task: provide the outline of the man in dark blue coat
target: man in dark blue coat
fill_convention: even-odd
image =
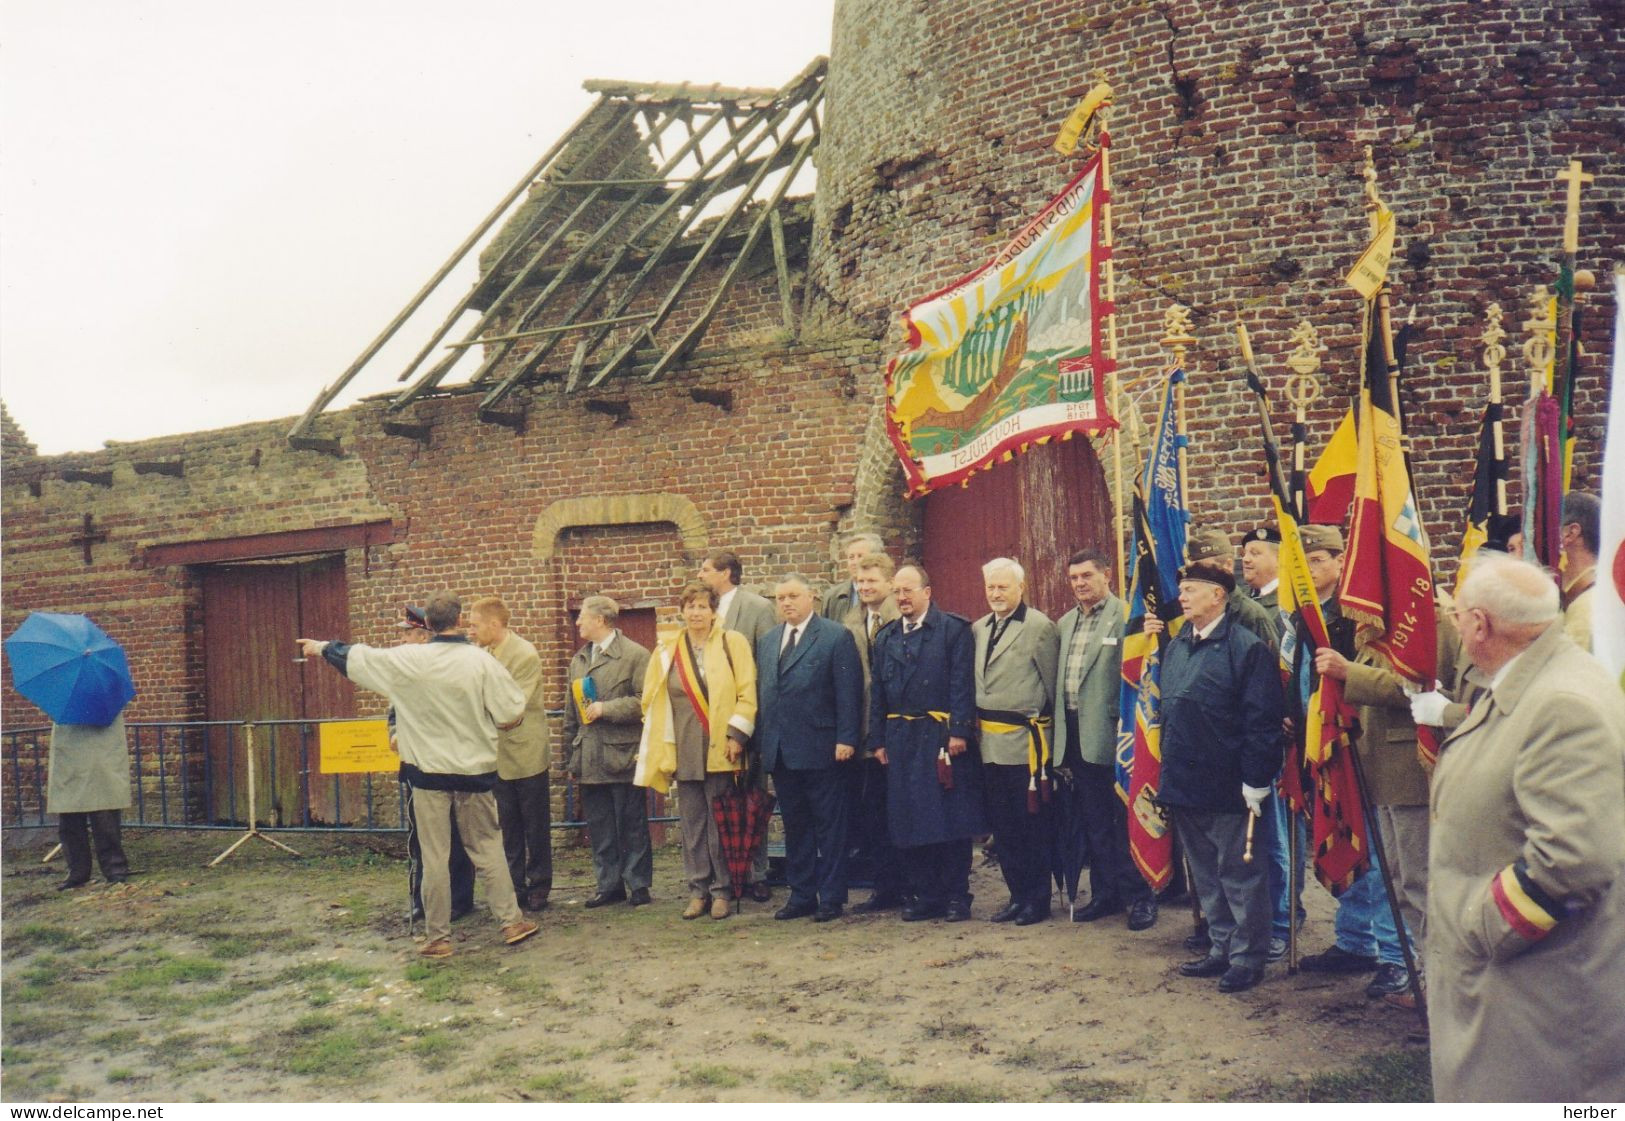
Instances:
[[[859,740],[863,686],[862,669],[854,639],[844,626],[814,613],[818,603],[806,579],[792,574],[778,584],[775,597],[784,622],[763,634],[756,644],[758,707],[756,742],[765,769],[772,773],[783,817],[790,898],[774,917],[785,921],[810,915],[819,923],[839,918],[845,903],[851,784],[846,772]]]
[[[887,801],[891,832],[917,896],[902,914],[905,922],[944,917],[950,922],[970,919],[969,879],[973,837],[986,833],[980,758],[973,742],[976,717],[974,647],[969,621],[931,606],[929,577],[922,568],[909,564],[896,572],[892,588],[901,617],[879,631],[872,655],[868,745],[887,769]]]
[[[1258,837],[1258,860],[1244,861],[1248,817],[1257,816],[1283,761],[1283,694],[1276,658],[1267,644],[1240,624],[1225,603],[1236,582],[1230,568],[1197,561],[1180,572],[1180,601],[1187,624],[1167,645],[1162,662],[1162,768],[1159,801],[1170,808],[1189,862],[1193,882],[1209,924],[1209,956],[1180,965],[1182,975],[1218,978],[1221,992],[1240,992],[1261,981],[1269,945],[1271,914],[1264,838]]]

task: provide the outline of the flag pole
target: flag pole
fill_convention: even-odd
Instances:
[[[1372,803],[1359,748],[1355,745],[1350,753],[1372,855],[1377,859],[1382,881],[1405,965],[1419,1020],[1425,1026],[1427,1016],[1420,976],[1392,877],[1390,865]],[[1388,372],[1390,401],[1401,448],[1408,464],[1408,450],[1399,398],[1398,367],[1391,327],[1389,292],[1385,270],[1375,298],[1378,321],[1374,328],[1380,330]],[[1382,216],[1386,209],[1377,191],[1377,178],[1371,146],[1365,146],[1365,195],[1372,239],[1376,240],[1381,232]],[[1428,563],[1429,579],[1435,586],[1430,555]],[[1372,300],[1367,302],[1367,319],[1370,314]],[[1413,476],[1410,488],[1414,499],[1415,489]]]
[[[1101,239],[1103,258],[1101,266],[1106,308],[1104,316],[1108,385],[1107,399],[1120,415],[1122,396],[1118,367],[1118,318],[1116,308],[1115,267],[1113,256],[1113,209],[1110,167],[1110,146],[1107,128],[1108,114],[1111,106],[1110,90],[1109,86],[1096,112],[1101,159],[1100,179],[1103,196],[1101,208]],[[1127,600],[1125,567],[1122,431],[1121,426],[1113,436],[1114,535],[1119,598]]]
[[[1174,386],[1176,417],[1176,454],[1179,471],[1179,507],[1188,515],[1189,506],[1187,490],[1186,389],[1188,377],[1185,360],[1187,348],[1197,340],[1191,335],[1190,312],[1188,308],[1175,304],[1164,315],[1165,334],[1160,341],[1162,346],[1173,351],[1173,370],[1179,374]],[[1193,921],[1199,932],[1208,929],[1206,917],[1202,914],[1200,902],[1188,861],[1181,850],[1180,855],[1183,862]],[[1168,631],[1157,636],[1160,649],[1168,639]],[[1185,560],[1176,558],[1181,565]]]
[[[1501,325],[1504,314],[1499,302],[1492,302],[1486,310],[1487,325],[1481,337],[1485,345],[1484,359],[1489,375],[1489,401],[1492,411],[1492,430],[1494,461],[1494,496],[1491,513],[1503,520],[1507,514],[1507,474],[1502,403],[1501,365],[1508,354],[1503,343],[1507,333]]]

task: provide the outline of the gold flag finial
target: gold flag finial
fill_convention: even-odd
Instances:
[[[1080,139],[1099,118],[1099,128],[1104,128],[1103,111],[1111,106],[1113,93],[1112,88],[1106,80],[1104,71],[1096,70],[1096,83],[1074,109],[1063,125],[1052,146],[1061,155],[1070,155],[1075,152]]]
[[[1550,294],[1545,286],[1538,286],[1531,294],[1529,301],[1530,316],[1522,323],[1528,335],[1523,345],[1523,354],[1528,366],[1532,396],[1549,391],[1549,378],[1555,350],[1555,322]]]
[[[1566,181],[1567,185],[1563,247],[1564,253],[1572,255],[1577,252],[1580,203],[1581,192],[1583,185],[1593,181],[1596,176],[1583,172],[1581,160],[1571,159],[1566,170],[1557,174],[1556,178],[1561,182]]]
[[[1322,347],[1318,333],[1312,322],[1305,317],[1293,330],[1291,340],[1295,345],[1286,360],[1287,364],[1296,374],[1288,381],[1287,396],[1301,415],[1320,394],[1321,389],[1317,373],[1321,365],[1320,351]]]
[[[1174,305],[1165,312],[1164,319],[1165,335],[1160,341],[1162,346],[1173,351],[1175,365],[1183,366],[1187,348],[1197,341],[1191,334],[1190,309],[1181,305]]]
[[[1499,379],[1501,365],[1506,357],[1506,348],[1502,344],[1507,334],[1502,325],[1504,314],[1503,310],[1498,302],[1492,302],[1486,310],[1487,324],[1480,337],[1484,345],[1484,360],[1486,368],[1494,379]]]

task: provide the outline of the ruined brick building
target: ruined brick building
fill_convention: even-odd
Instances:
[[[1560,171],[1575,157],[1598,177],[1584,190],[1579,263],[1604,277],[1625,250],[1621,3],[1171,3],[1105,5],[841,0],[827,69],[815,66],[781,91],[590,84],[600,101],[486,243],[470,309],[490,316],[485,336],[575,324],[555,346],[534,334],[502,350],[475,382],[430,365],[408,391],[333,411],[42,458],[4,416],[4,632],[35,608],[90,612],[129,649],[141,692],[131,717],[148,720],[340,715],[375,708],[321,668],[291,661],[297,632],[392,643],[400,605],[443,587],[506,598],[517,630],[538,643],[561,701],[575,605],[600,590],[629,606],[628,629],[648,635],[708,547],[735,547],[753,584],[792,569],[832,578],[839,535],[866,528],[932,565],[948,606],[975,612],[978,561],[1010,552],[1034,570],[1041,606],[1065,609],[1057,565],[1071,548],[1112,538],[1104,447],[1072,439],[977,476],[969,487],[906,503],[880,408],[881,379],[903,306],[974,268],[1076,170],[1048,147],[1063,117],[1103,71],[1117,91],[1111,121],[1121,375],[1144,387],[1162,364],[1162,314],[1176,302],[1192,308],[1190,493],[1196,519],[1239,531],[1266,512],[1251,409],[1233,352],[1232,323],[1243,314],[1269,374],[1281,377],[1291,327],[1308,317],[1327,347],[1310,433],[1323,442],[1353,389],[1358,303],[1340,279],[1365,242],[1360,151],[1371,144],[1383,195],[1400,222],[1393,302],[1417,327],[1403,390],[1424,512],[1441,558],[1454,547],[1483,391],[1480,333],[1489,302],[1505,307],[1514,355],[1532,287],[1550,281],[1562,223]],[[646,142],[661,123],[732,130],[782,112],[769,155],[718,163],[719,195],[806,158],[818,169],[811,199],[758,192],[728,224],[719,207],[662,209],[679,187],[671,151]],[[1604,283],[1586,302],[1576,486],[1597,480],[1611,302]],[[529,275],[503,251],[517,237],[540,255]],[[7,726],[36,719],[6,684]],[[1508,368],[1508,402],[1521,401],[1522,365]],[[546,313],[528,319],[519,309],[547,291]],[[288,371],[318,389],[333,371]]]

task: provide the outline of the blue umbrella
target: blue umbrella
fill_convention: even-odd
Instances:
[[[33,612],[4,643],[15,689],[58,723],[109,726],[136,694],[124,650],[84,615]]]

